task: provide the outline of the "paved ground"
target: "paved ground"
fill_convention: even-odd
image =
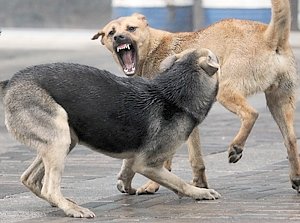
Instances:
[[[19,177],[34,158],[34,153],[18,143],[9,136],[4,127],[3,107],[0,103],[0,222],[6,223],[21,222],[27,223],[44,222],[162,222],[215,222],[300,222],[300,196],[291,187],[288,176],[289,167],[281,136],[266,107],[263,95],[258,95],[249,99],[252,105],[259,111],[260,115],[247,143],[243,158],[236,164],[228,164],[226,148],[238,129],[239,123],[237,118],[218,104],[216,104],[201,127],[202,142],[210,187],[215,189],[222,194],[222,198],[214,201],[195,201],[189,198],[180,199],[174,194],[163,187],[156,195],[142,196],[130,196],[119,193],[115,187],[116,177],[121,165],[121,161],[104,156],[80,146],[72,152],[68,158],[62,184],[63,193],[80,204],[91,209],[98,216],[94,219],[73,219],[65,217],[62,212],[31,194],[19,181]],[[3,30],[0,45],[0,80],[6,79],[16,71],[29,65],[59,61],[76,62],[96,66],[120,74],[109,53],[97,42],[89,40],[95,30],[72,30],[63,32],[56,30],[37,32],[33,30]],[[191,180],[191,170],[189,166],[186,146],[183,146],[176,154],[172,171],[187,181]],[[291,37],[298,63],[300,65],[300,33],[294,33]],[[300,135],[300,108],[296,114],[296,130]],[[147,180],[143,177],[137,176],[133,183],[136,187]]]

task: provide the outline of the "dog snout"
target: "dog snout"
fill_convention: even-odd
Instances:
[[[122,35],[115,35],[114,37],[114,41],[118,42],[116,43],[121,43],[125,41],[127,39],[126,36],[125,36],[121,34]]]

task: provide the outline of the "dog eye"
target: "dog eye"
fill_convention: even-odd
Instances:
[[[113,30],[109,32],[108,35],[109,36],[113,36],[115,32],[114,30]]]
[[[134,32],[135,31],[137,27],[130,26],[126,29],[130,32]]]

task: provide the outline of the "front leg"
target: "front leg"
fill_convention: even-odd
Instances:
[[[202,152],[200,144],[200,136],[198,127],[196,127],[192,132],[187,142],[188,143],[189,155],[189,160],[192,168],[193,174],[193,179],[191,183],[194,186],[202,188],[209,188],[205,172],[205,166],[202,154]],[[136,193],[139,195],[142,194],[153,194],[159,190],[159,186],[160,186],[157,182],[150,180],[147,183],[137,189]],[[171,158],[164,162],[164,166],[167,170],[171,171],[172,167],[172,158]]]
[[[221,196],[219,193],[212,189],[209,189],[199,188],[186,183],[180,178],[163,167],[161,166],[163,165],[154,167],[152,166],[148,166],[145,164],[140,164],[135,166],[134,170],[139,173],[145,176],[154,181],[159,183],[164,186],[170,189],[180,196],[186,196],[191,197],[197,200],[201,200],[203,199],[208,200],[212,200],[220,198]]]
[[[132,188],[131,186],[132,180],[135,174],[132,170],[132,166],[134,161],[133,159],[124,159],[123,162],[121,169],[118,175],[118,179],[117,186],[118,190],[123,193],[127,193],[131,195],[136,194],[136,189]]]
[[[197,187],[204,188],[209,188],[205,172],[205,166],[203,158],[202,153],[200,142],[200,136],[198,127],[196,127],[192,132],[189,137],[188,141],[187,141],[189,153],[189,160],[192,168],[193,174],[193,176],[192,185]]]
[[[159,190],[160,184],[152,180],[149,180],[147,183],[137,189],[136,193],[139,195],[144,194],[153,194]],[[169,171],[171,171],[172,162],[172,158],[169,158],[171,159],[165,161],[164,164],[164,168],[168,170]]]

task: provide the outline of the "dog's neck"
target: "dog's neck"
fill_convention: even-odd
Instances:
[[[149,35],[150,35],[148,44],[147,49],[149,49],[147,53],[145,58],[140,58],[140,60],[137,73],[144,77],[149,78],[153,78],[159,71],[159,67],[162,60],[168,56],[173,54],[178,53],[186,49],[180,46],[185,46],[184,42],[189,41],[191,34],[190,32],[173,33],[149,27]]]
[[[196,122],[200,123],[204,118],[214,101],[210,99],[217,97],[216,96],[217,92],[217,85],[215,80],[210,78],[204,78],[205,74],[200,74],[199,68],[192,63],[187,63],[186,66],[177,66],[175,65],[170,69],[162,73],[153,79],[153,83],[160,83],[156,84],[157,88],[161,95],[166,101],[182,110]],[[203,79],[198,77],[203,76]],[[203,88],[203,91],[198,90]],[[209,109],[206,112],[205,109]]]
[[[160,64],[161,60],[155,55],[163,55],[167,56],[171,54],[167,49],[164,44],[167,40],[171,33],[170,33],[166,31],[155,29],[149,27],[149,40],[148,42],[144,44],[144,48],[146,51],[146,53],[142,53],[139,55],[144,55],[144,57],[140,57],[139,60],[139,65],[137,69],[137,73],[141,76],[149,78],[153,78],[155,76],[154,75],[158,73],[158,68]]]

